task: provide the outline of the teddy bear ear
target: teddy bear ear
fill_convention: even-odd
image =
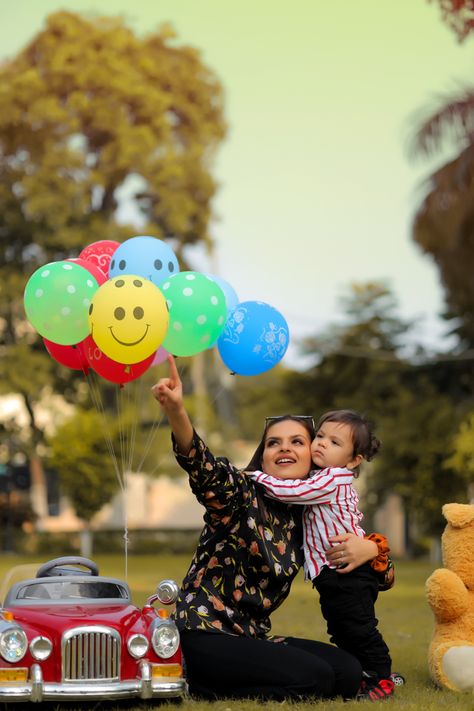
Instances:
[[[474,505],[454,503],[450,503],[443,505],[442,512],[449,524],[456,528],[461,528],[471,524],[474,520]]]

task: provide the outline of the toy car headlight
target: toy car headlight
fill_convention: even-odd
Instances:
[[[180,639],[178,630],[173,622],[164,620],[155,626],[151,637],[153,649],[158,656],[165,659],[169,658],[175,654],[179,646]]]
[[[13,625],[3,629],[0,633],[0,654],[5,661],[13,663],[22,659],[27,651],[28,643],[25,632],[18,626]]]
[[[138,634],[133,634],[127,641],[127,646],[128,650],[132,657],[138,659],[143,657],[147,652],[149,648],[149,644],[148,640],[144,635]]]

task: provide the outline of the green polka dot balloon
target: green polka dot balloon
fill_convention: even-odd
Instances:
[[[40,335],[55,343],[63,345],[72,345],[78,343],[88,336],[90,329],[88,314],[91,300],[99,285],[95,278],[84,267],[69,261],[60,261],[46,264],[34,272],[27,283],[24,294],[24,302],[25,310],[28,320]]]
[[[167,333],[162,345],[168,352],[176,356],[190,356],[205,350],[217,339],[224,328],[227,317],[227,308],[225,294],[217,283],[201,273],[188,271],[178,273],[172,276],[160,286],[166,300],[169,311],[170,321]]]

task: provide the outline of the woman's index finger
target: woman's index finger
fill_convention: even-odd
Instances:
[[[179,374],[177,369],[176,364],[174,357],[170,354],[168,357],[169,369],[170,378],[174,385],[175,384],[180,380]]]

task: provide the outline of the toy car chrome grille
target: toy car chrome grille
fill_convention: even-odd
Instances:
[[[120,666],[120,650],[121,642],[119,633],[115,629],[95,625],[76,628],[69,630],[63,635],[62,644],[62,675],[64,681],[93,680],[113,680],[119,678]]]

